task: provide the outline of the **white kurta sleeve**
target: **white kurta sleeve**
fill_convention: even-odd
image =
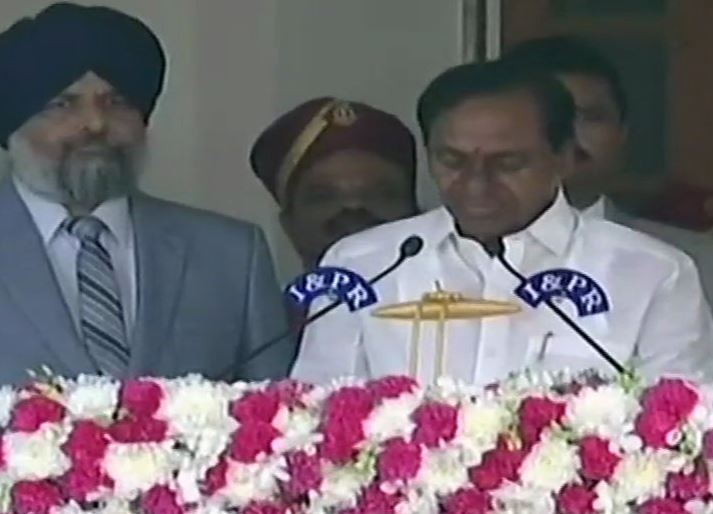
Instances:
[[[363,353],[360,316],[355,312],[351,312],[346,305],[341,305],[306,328],[302,338],[300,350],[291,373],[292,378],[312,383],[321,384],[342,376],[366,376],[368,372],[365,365],[366,358]],[[319,266],[333,266],[349,268],[339,257],[337,248],[333,247],[325,255]],[[311,309],[312,314],[332,301],[322,297],[321,301],[315,301]]]
[[[683,255],[676,269],[658,288],[651,302],[644,318],[637,346],[638,352],[637,367],[647,377],[652,379],[662,375],[676,375],[695,380],[711,380],[713,376],[713,322],[711,318],[710,309],[703,295],[697,270],[692,260]]]

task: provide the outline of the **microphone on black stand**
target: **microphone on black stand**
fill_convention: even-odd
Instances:
[[[555,315],[556,315],[586,342],[600,356],[608,363],[620,374],[628,374],[625,368],[608,352],[577,324],[561,309],[553,302],[551,298],[547,298],[543,301]],[[486,252],[492,257],[496,257],[505,269],[519,280],[523,284],[527,283],[527,278],[522,275],[505,257],[505,249],[501,238],[497,238],[482,245]]]
[[[424,245],[424,241],[420,236],[412,235],[403,241],[399,248],[399,254],[397,258],[394,262],[372,278],[368,280],[368,284],[373,285],[391,273],[403,264],[404,261],[415,256],[420,253]],[[294,332],[301,332],[305,327],[318,320],[341,305],[345,302],[345,298],[339,298],[323,308],[308,317],[297,329],[292,328],[254,349],[245,357],[245,361],[248,361],[277,343],[288,337]]]

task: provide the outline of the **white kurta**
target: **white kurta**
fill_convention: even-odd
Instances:
[[[569,268],[587,274],[605,289],[611,305],[610,311],[578,318],[573,305],[566,301],[559,303],[585,330],[621,362],[632,361],[645,375],[677,374],[699,379],[713,376],[713,321],[702,294],[696,269],[690,258],[676,249],[640,233],[603,220],[583,217],[569,206],[561,193],[551,207],[525,230],[504,238],[506,257],[525,277],[552,268]],[[472,297],[518,302],[523,309],[517,314],[478,320],[450,321],[447,330],[447,375],[477,384],[486,384],[523,369],[584,369],[592,367],[611,372],[611,368],[543,304],[535,310],[514,296],[518,281],[476,243],[456,234],[452,217],[444,207],[416,217],[380,226],[337,242],[326,254],[321,265],[346,267],[370,279],[396,259],[400,242],[413,234],[421,236],[426,243],[422,251],[376,285],[380,306],[419,299],[439,282],[444,289]],[[320,383],[346,374],[368,377],[408,373],[408,351],[411,333],[410,322],[373,318],[370,307],[354,313],[342,306],[307,328],[293,374],[297,378]],[[418,378],[425,383],[434,381],[435,326],[424,324],[421,333],[422,366]]]

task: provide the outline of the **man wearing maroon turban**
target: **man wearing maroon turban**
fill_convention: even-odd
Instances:
[[[252,149],[250,158],[253,169],[280,205],[282,224],[300,256],[306,269],[313,268],[330,245],[343,237],[377,225],[411,216],[417,212],[415,189],[416,165],[414,138],[408,128],[394,116],[364,104],[329,98],[319,98],[305,102],[274,121],[258,138]]]
[[[141,21],[109,8],[59,3],[17,23],[0,36],[0,144],[9,150],[12,174],[0,187],[0,384],[26,381],[28,371],[46,365],[59,375],[99,373],[119,378],[141,375],[171,376],[195,372],[214,379],[249,380],[281,377],[287,373],[295,350],[290,338],[265,346],[288,328],[283,306],[262,232],[256,226],[149,197],[136,189],[149,119],[164,83],[165,57],[158,39]]]

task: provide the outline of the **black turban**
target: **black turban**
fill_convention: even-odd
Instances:
[[[45,9],[33,18],[22,19],[0,35],[0,144],[6,147],[9,136],[30,118],[42,110],[48,102],[77,80],[90,71],[108,82],[143,114],[144,122],[148,121],[162,87],[165,70],[165,57],[159,41],[149,28],[135,18],[106,7],[86,7],[68,3],[57,3]]]

